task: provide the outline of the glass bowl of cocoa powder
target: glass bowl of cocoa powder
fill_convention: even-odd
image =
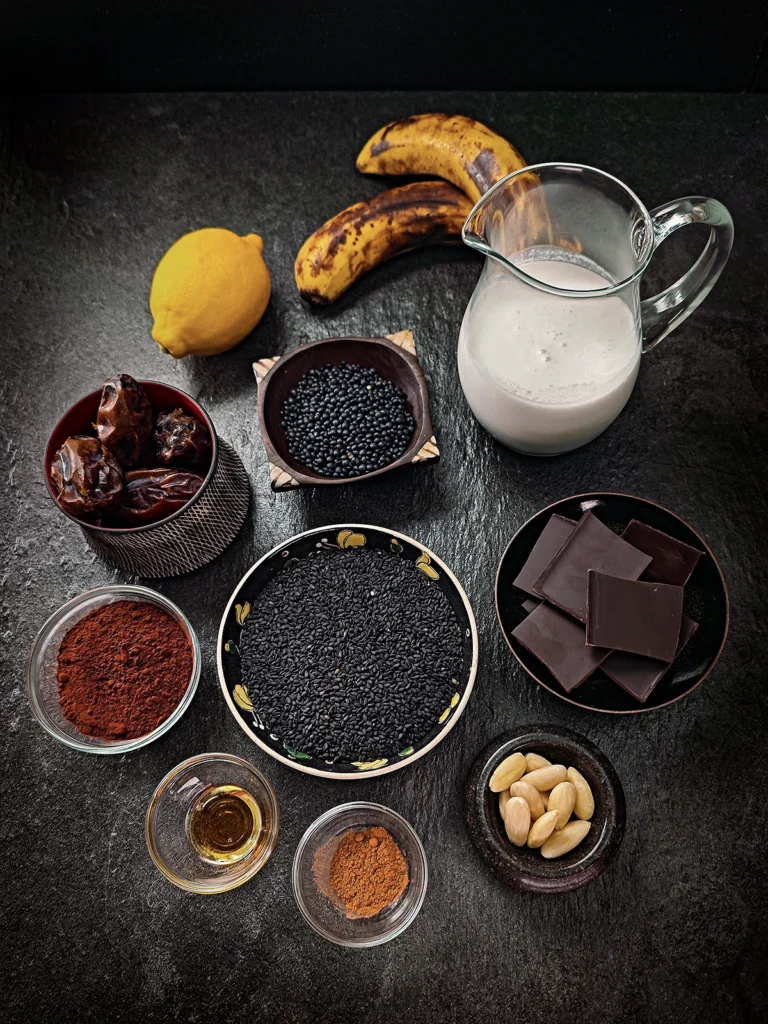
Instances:
[[[166,733],[184,714],[196,691],[202,665],[199,644],[191,624],[179,608],[162,595],[145,587],[119,584],[92,589],[66,602],[47,620],[34,641],[27,665],[27,694],[35,718],[52,737],[77,750],[99,754],[119,754],[145,746]]]
[[[368,947],[382,944],[402,934],[418,915],[426,894],[428,871],[424,849],[415,831],[403,817],[383,805],[365,802],[351,802],[330,809],[313,822],[298,845],[293,864],[293,888],[297,905],[308,924],[319,934],[330,941],[346,947]]]

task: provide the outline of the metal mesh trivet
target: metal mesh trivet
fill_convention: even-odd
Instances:
[[[250,503],[249,481],[241,459],[226,441],[219,439],[219,452],[216,470],[206,490],[194,504],[172,521],[158,524],[155,528],[132,534],[118,534],[96,533],[83,528],[87,543],[104,560],[129,574],[145,577],[160,577],[173,576],[194,570],[212,561],[232,542],[244,523]]]

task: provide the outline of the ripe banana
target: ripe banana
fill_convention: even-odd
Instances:
[[[474,204],[490,187],[503,177],[527,165],[521,155],[508,141],[475,119],[466,116],[433,113],[410,116],[388,124],[375,133],[364,146],[357,158],[357,170],[367,174],[406,175],[431,175],[446,179],[466,193]]]
[[[324,305],[333,301],[361,276],[383,261],[398,254],[431,244],[460,243],[462,227],[473,205],[462,192],[442,180],[411,183],[385,192],[345,209],[316,230],[303,244],[297,256],[294,269],[297,286],[302,297],[313,304]]]

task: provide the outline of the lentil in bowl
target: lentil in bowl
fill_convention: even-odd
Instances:
[[[368,480],[399,467],[428,464],[440,457],[430,415],[428,387],[423,370],[418,360],[412,331],[404,330],[381,338],[349,337],[323,339],[300,346],[285,355],[260,359],[253,366],[257,381],[260,428],[269,462],[269,474],[272,490],[279,491],[308,486],[337,485]],[[297,448],[292,455],[288,434],[292,432],[290,422],[285,423],[286,403],[311,371],[330,367],[338,367],[343,363],[365,370],[373,370],[379,378],[393,386],[405,398],[405,411],[411,419],[410,437],[400,455],[371,461],[372,454],[362,436],[370,431],[361,429],[356,440],[363,443],[366,453],[356,449],[354,429],[351,438],[346,429],[341,431],[352,444],[343,454],[352,455],[358,470],[365,466],[365,471],[344,475],[339,465],[328,467],[328,457],[336,447],[337,433],[333,442],[320,431],[325,462],[321,473],[302,461]],[[334,468],[342,475],[334,475]]]

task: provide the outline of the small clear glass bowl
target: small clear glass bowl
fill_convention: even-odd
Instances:
[[[197,687],[201,668],[201,656],[198,640],[189,621],[176,605],[160,594],[145,587],[119,584],[106,586],[88,591],[66,602],[45,623],[34,641],[27,664],[26,679],[28,699],[36,719],[51,736],[68,746],[81,751],[98,754],[118,754],[137,749],[153,742],[169,730],[182,716],[191,702]],[[168,612],[182,627],[189,638],[193,653],[193,666],[187,689],[174,711],[152,732],[134,739],[112,740],[84,734],[65,718],[59,705],[57,683],[57,663],[59,647],[64,636],[83,617],[101,606],[123,600],[152,603]]]
[[[153,794],[146,816],[145,833],[148,850],[156,866],[172,883],[185,890],[203,894],[214,894],[237,888],[255,875],[268,861],[275,847],[279,830],[279,810],[274,789],[264,775],[254,766],[239,757],[225,753],[205,753],[191,758],[179,764],[165,776]],[[239,860],[226,863],[214,863],[201,857],[190,841],[188,830],[188,815],[191,808],[207,790],[220,785],[235,785],[246,791],[258,805],[261,821],[261,828],[253,848]]]
[[[295,854],[293,866],[293,886],[295,898],[302,915],[316,932],[330,941],[346,947],[369,947],[382,944],[402,934],[418,915],[426,895],[428,872],[424,849],[415,831],[403,817],[385,806],[366,802],[350,802],[330,809],[314,821],[302,837]],[[334,849],[342,837],[351,831],[360,831],[379,825],[387,830],[398,845],[406,860],[409,882],[402,896],[372,918],[348,918],[343,909],[335,904],[329,895],[328,874]]]

